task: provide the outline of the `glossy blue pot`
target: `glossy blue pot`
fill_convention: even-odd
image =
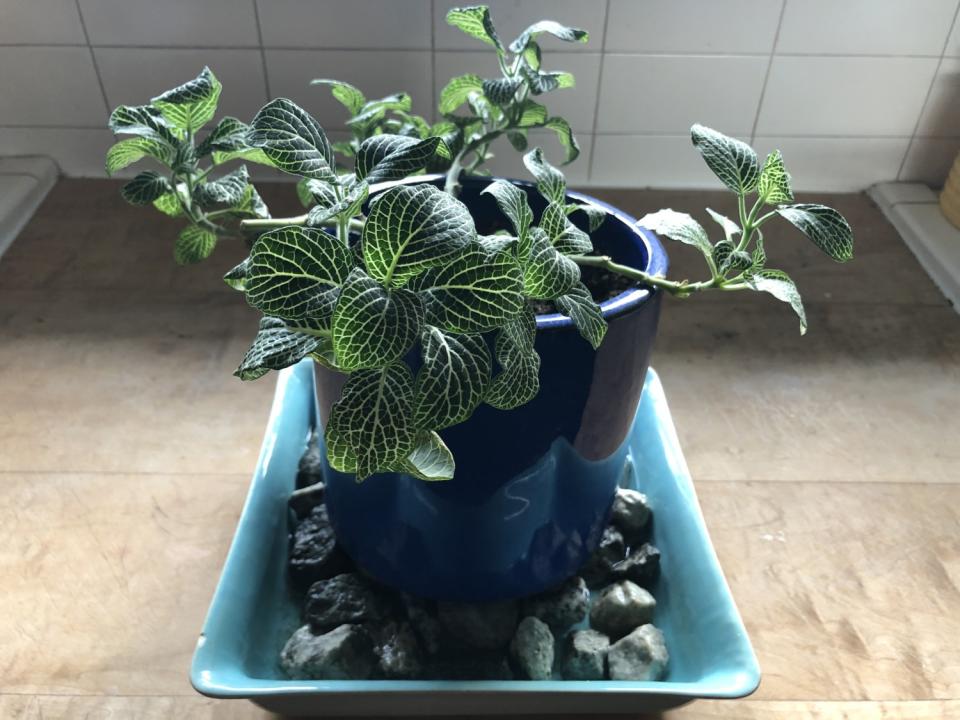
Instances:
[[[467,601],[483,601],[525,596],[551,587],[576,573],[598,544],[618,485],[628,471],[626,441],[638,404],[659,319],[661,294],[647,289],[631,289],[601,304],[610,329],[597,352],[579,335],[569,319],[559,314],[537,316],[536,349],[541,356],[540,393],[531,403],[509,412],[482,405],[468,421],[440,432],[458,462],[455,478],[444,483],[426,483],[402,474],[376,475],[359,484],[350,476],[325,467],[326,503],[340,543],[360,568],[382,582],[420,597]],[[666,274],[668,258],[656,236],[635,226],[635,218],[588,196],[570,192],[568,198],[602,207],[610,216],[592,236],[597,252],[650,273]],[[463,182],[460,199],[470,208],[480,233],[490,233],[504,224],[493,198],[480,192],[491,180],[471,177]],[[317,366],[318,415],[324,422],[343,385],[344,376]],[[545,203],[529,184],[517,182],[525,191],[537,217]]]

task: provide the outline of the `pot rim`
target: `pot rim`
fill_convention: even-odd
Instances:
[[[650,230],[638,226],[636,218],[616,207],[587,194],[567,189],[566,197],[599,208],[626,226],[644,247],[647,259],[646,265],[642,270],[648,274],[665,276],[669,265],[667,254],[657,235]],[[659,292],[656,288],[639,287],[628,289],[600,304],[603,318],[610,320],[638,308]],[[561,313],[536,314],[536,326],[538,330],[551,329],[574,328],[573,320]],[[397,185],[433,182],[443,179],[444,175],[435,173],[407,177],[397,181],[390,181],[376,184],[370,188],[370,195]],[[518,186],[532,188],[536,185],[531,181],[499,176],[474,176],[465,176],[463,180],[474,182],[504,180]]]

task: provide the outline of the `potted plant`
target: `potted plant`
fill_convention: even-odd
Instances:
[[[550,587],[576,572],[597,545],[624,470],[624,442],[637,407],[664,293],[684,297],[707,290],[765,292],[789,304],[807,329],[800,293],[785,272],[769,268],[761,228],[775,218],[784,218],[837,262],[852,258],[851,228],[838,212],[821,204],[795,203],[781,154],[773,151],[762,164],[750,146],[698,124],[691,129],[693,144],[722,183],[738,197],[739,216],[731,219],[709,211],[718,226],[711,234],[688,214],[664,209],[637,221],[615,208],[567,189],[564,177],[539,148],[527,149],[531,129],[555,131],[572,163],[580,151],[569,124],[541,105],[544,94],[574,86],[572,75],[543,68],[539,41],[546,34],[567,42],[587,42],[587,32],[547,20],[534,24],[507,46],[500,40],[484,6],[451,9],[447,21],[492,48],[502,73],[491,80],[470,74],[452,79],[440,94],[438,123],[414,115],[405,93],[371,101],[350,84],[320,79],[350,113],[351,141],[332,145],[315,119],[288,99],[272,99],[248,124],[226,116],[201,139],[199,133],[214,115],[221,86],[210,71],[142,106],[116,108],[109,121],[113,132],[133,135],[110,149],[106,167],[111,173],[147,156],[166,170],[142,172],[121,189],[125,199],[185,220],[173,252],[180,264],[207,259],[222,236],[235,235],[250,242],[250,256],[224,276],[262,316],[259,331],[235,374],[247,381],[310,357],[316,361],[319,410],[324,429],[326,504],[339,541],[361,568],[388,584],[431,598],[485,600],[526,595]],[[299,217],[271,218],[243,166],[215,177],[221,165],[237,159],[265,164],[300,178],[297,190],[309,209]],[[493,140],[503,135],[521,152],[534,183],[481,177]],[[658,237],[695,246],[705,258],[706,278],[696,281],[667,279],[667,259]]]

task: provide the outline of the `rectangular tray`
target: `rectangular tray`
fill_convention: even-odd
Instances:
[[[652,542],[662,551],[661,576],[654,591],[658,603],[654,623],[664,631],[671,658],[666,679],[654,682],[604,681],[307,681],[286,679],[278,665],[279,652],[289,635],[300,625],[300,606],[287,584],[288,522],[287,497],[294,488],[298,463],[311,427],[316,421],[313,366],[307,360],[280,373],[261,452],[238,527],[194,654],[190,678],[195,689],[209,697],[248,699],[272,711],[293,715],[425,715],[454,714],[635,713],[673,707],[698,698],[738,698],[754,692],[761,678],[758,664],[710,541],[659,379],[653,370],[649,370],[630,439],[637,488],[647,494],[654,513]]]

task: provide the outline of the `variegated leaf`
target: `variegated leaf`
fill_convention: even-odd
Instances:
[[[335,217],[340,216],[349,218],[358,214],[369,193],[369,187],[366,181],[361,181],[344,190],[341,198],[337,199],[335,193],[332,204],[328,205],[319,204],[309,211],[306,223],[309,226],[320,226]]]
[[[558,117],[552,117],[547,120],[544,127],[551,129],[555,132],[560,143],[565,148],[565,158],[563,164],[566,165],[571,163],[576,160],[580,153],[580,147],[569,124],[565,119]]]
[[[520,117],[517,124],[522,128],[527,128],[540,127],[545,125],[548,119],[548,115],[546,107],[532,100],[528,100],[523,103]]]
[[[791,185],[791,178],[784,165],[782,155],[778,149],[767,156],[766,160],[761,170],[757,188],[758,195],[767,205],[780,205],[793,202],[794,198]]]
[[[179,144],[173,128],[159,110],[151,106],[126,106],[120,105],[111,113],[108,123],[109,130],[117,134],[131,134],[160,141],[174,147]]]
[[[575,203],[567,205],[568,214],[579,211],[584,213],[587,217],[589,233],[596,232],[607,218],[607,212],[602,208],[589,204],[584,203],[582,204]]]
[[[225,175],[218,179],[206,182],[198,186],[195,191],[195,199],[199,205],[205,209],[218,204],[237,205],[243,201],[246,190],[249,186],[249,175],[246,167],[242,166],[237,169]]]
[[[482,93],[493,103],[500,106],[509,105],[513,100],[517,90],[522,86],[523,82],[522,78],[510,77],[502,77],[494,79],[486,79],[482,81]]]
[[[442,146],[445,153],[449,152],[439,137],[433,136],[422,140],[415,138],[398,135],[380,134],[367,139],[361,143],[356,159],[355,167],[356,177],[370,184],[401,179],[424,169]]]
[[[769,269],[750,274],[745,277],[745,281],[752,289],[769,293],[779,300],[788,303],[800,319],[800,329],[801,335],[806,333],[807,323],[805,311],[800,294],[793,282],[787,274],[778,270]]]
[[[133,205],[148,205],[167,193],[172,192],[172,187],[167,179],[152,171],[146,171],[140,173],[121,188],[121,194],[124,200]]]
[[[354,268],[343,284],[332,319],[333,348],[339,366],[347,371],[383,367],[403,357],[417,341],[423,318],[423,306],[417,295],[403,288],[390,290],[385,288],[359,268]]]
[[[109,149],[106,158],[105,166],[108,176],[145,157],[151,157],[166,165],[173,163],[174,151],[168,143],[159,140],[145,137],[137,137],[120,141]]]
[[[519,246],[529,245],[528,238],[529,231],[533,221],[533,213],[529,206],[526,193],[516,185],[505,180],[499,179],[489,184],[483,189],[482,194],[489,194],[493,196],[500,210],[511,223],[517,236]]]
[[[403,460],[413,449],[417,435],[411,419],[411,407],[413,399],[413,376],[405,364],[398,362],[381,369],[356,371],[350,375],[338,402],[334,404],[325,430],[329,460],[334,468],[346,472],[355,472],[358,482],[377,472],[390,470]]]
[[[699,124],[694,124],[691,129],[692,141],[703,157],[707,165],[722,182],[735,193],[744,194],[752,191],[757,185],[759,177],[759,162],[755,151],[747,144]]]
[[[327,325],[333,312],[340,286],[346,279],[353,264],[353,259],[348,248],[333,236],[320,230],[295,226],[288,226],[269,231],[261,235],[254,244],[250,256],[251,263],[247,280],[246,293],[248,302],[266,314],[292,320],[309,317]]]
[[[505,367],[494,378],[485,396],[485,402],[496,408],[504,410],[510,410],[525,404],[534,398],[539,391],[539,380],[540,358],[536,352],[532,352],[513,357],[511,364]]]
[[[553,299],[570,291],[580,280],[579,266],[556,249],[551,243],[545,232],[538,227],[531,231],[532,242],[530,256],[523,268],[523,282],[524,294],[528,297],[539,299]]]
[[[417,290],[422,292],[425,299],[428,322],[450,332],[461,333],[477,333],[495,329],[518,314],[524,306],[522,274],[519,266],[509,250],[491,253],[477,242],[443,266],[429,271],[417,279]]]
[[[551,242],[558,251],[564,254],[586,254],[592,252],[593,248],[589,235],[578,228],[568,219],[565,206],[551,201],[545,209],[541,217],[540,226],[547,234]]]
[[[717,224],[723,229],[726,240],[731,241],[735,235],[741,234],[742,230],[738,224],[731,219],[716,212],[709,208],[705,210]]]
[[[238,151],[248,150],[247,138],[250,128],[247,124],[233,117],[228,116],[221,119],[211,132],[197,145],[196,152],[198,157],[203,157],[214,152],[225,153],[232,153]]]
[[[331,93],[335,99],[339,102],[353,115],[359,114],[367,101],[364,95],[359,89],[352,85],[342,81],[331,79],[313,79],[310,85],[325,85],[331,87]]]
[[[198,77],[184,84],[170,90],[152,99],[152,104],[157,107],[172,126],[191,132],[203,127],[214,116],[221,91],[221,84],[207,66],[205,66]]]
[[[586,30],[566,26],[551,20],[542,20],[531,25],[508,46],[512,53],[523,53],[531,41],[541,34],[548,33],[561,40],[568,42],[579,42],[584,43],[588,42],[589,34]]]
[[[710,256],[713,251],[712,246],[705,230],[697,221],[688,214],[666,209],[653,213],[649,213],[639,220],[637,224],[667,238],[696,247],[706,256]]]
[[[269,370],[279,370],[295,364],[315,350],[320,342],[320,338],[289,330],[281,319],[264,316],[261,320],[258,332],[251,346],[234,374],[242,380],[251,380],[259,378]]]
[[[542,149],[538,147],[523,156],[524,164],[536,180],[538,190],[548,201],[563,204],[565,199],[566,189],[566,181],[562,173],[550,164],[543,156]]]
[[[369,214],[363,230],[363,259],[369,274],[387,287],[400,287],[412,277],[429,268],[447,263],[473,242],[476,236],[473,218],[464,204],[450,195],[429,184],[395,186],[371,200]]]
[[[780,207],[775,211],[797,228],[825,253],[838,262],[848,262],[853,256],[853,235],[849,224],[839,212],[826,206],[818,204],[796,204],[791,206]]]
[[[601,309],[586,286],[580,283],[565,294],[556,298],[554,302],[559,311],[570,318],[580,333],[595,349],[599,347],[607,330],[607,322],[603,317]]]
[[[217,236],[210,230],[193,225],[189,225],[181,231],[174,247],[174,259],[177,264],[183,265],[196,263],[210,256],[215,248],[217,241]]]
[[[316,179],[331,181],[336,179],[333,151],[322,128],[317,121],[304,110],[288,99],[279,98],[270,102],[259,111],[252,121],[248,141],[251,146],[261,149],[274,165],[284,172]]]
[[[223,279],[227,285],[236,290],[243,291],[246,289],[246,283],[252,262],[252,260],[249,256],[240,263],[225,274]]]
[[[424,481],[433,482],[453,479],[455,471],[455,463],[452,453],[437,433],[432,431],[419,433],[414,443],[414,448],[400,464],[398,470]]]
[[[496,32],[487,6],[478,5],[450,9],[446,15],[446,22],[450,25],[456,27],[466,34],[494,47],[501,55],[505,50]]]
[[[522,65],[521,70],[533,95],[538,95],[560,89],[566,89],[575,87],[575,78],[570,72],[554,72],[534,71],[526,65]]]
[[[518,315],[503,325],[498,332],[495,344],[495,350],[497,361],[503,366],[512,365],[515,357],[533,352],[536,334],[536,316],[531,305],[525,303],[523,308]]]
[[[468,418],[483,400],[484,393],[490,381],[492,364],[488,348],[482,336],[473,334],[454,335],[429,325],[424,328],[421,344],[423,363],[416,377],[414,410],[414,424],[421,429],[439,429],[462,422]]]

